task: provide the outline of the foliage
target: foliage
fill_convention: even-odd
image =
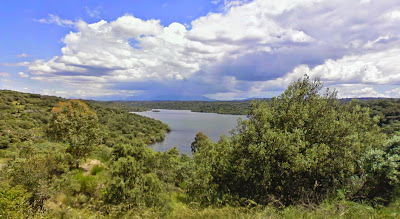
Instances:
[[[0,182],[9,184],[11,188],[21,188],[29,194],[26,202],[29,213],[38,216],[60,217],[79,214],[85,215],[93,209],[100,211],[104,208],[102,201],[101,190],[105,185],[111,164],[108,165],[114,145],[124,143],[140,144],[142,148],[146,148],[146,143],[164,140],[164,133],[170,128],[159,121],[129,113],[124,110],[92,101],[80,101],[76,100],[68,101],[60,98],[6,91],[0,91],[0,113],[1,117],[0,124],[0,155],[5,156],[0,165]],[[96,149],[95,153],[84,152],[83,155],[92,156],[99,159],[105,163],[94,167],[85,173],[81,170],[72,168],[74,160],[68,151],[79,157],[82,153],[72,150],[71,146],[91,145]],[[164,184],[154,175],[153,170],[139,180],[133,189],[144,190],[155,181],[153,188],[164,189]],[[153,197],[162,199],[165,195],[154,192]],[[149,158],[154,157],[155,152],[146,149]],[[87,210],[78,211],[76,210],[66,211],[70,208],[87,208]],[[102,141],[93,140],[92,136],[103,136]],[[145,191],[141,197],[145,200],[148,195]],[[49,133],[52,138],[46,138],[45,130]],[[147,203],[153,203],[152,198],[147,198]],[[52,140],[59,140],[58,144]],[[53,216],[50,210],[55,211]],[[141,160],[144,157],[136,157]]]
[[[196,135],[196,141],[192,144],[196,151],[193,155],[194,165],[191,170],[192,176],[187,180],[188,194],[193,198],[201,203],[213,203],[218,205],[227,203],[231,195],[230,193],[225,192],[229,183],[225,180],[231,181],[226,174],[228,170],[229,161],[227,154],[230,153],[230,141],[224,137],[216,144],[206,137],[205,138],[201,132]]]
[[[400,161],[400,140],[395,136],[387,140],[383,132],[392,136],[397,133],[397,124],[400,120],[397,114],[398,100],[380,100],[340,101],[336,99],[336,92],[322,91],[322,84],[305,77],[291,84],[283,94],[271,100],[247,101],[220,101],[210,102],[192,101],[148,102],[144,101],[116,102],[104,102],[77,100],[68,101],[62,98],[0,90],[0,217],[11,218],[201,218],[343,218],[371,217],[394,218],[400,216],[398,200]],[[170,127],[159,121],[130,113],[133,109],[146,110],[151,108],[190,109],[194,111],[239,114],[249,111],[249,119],[240,122],[230,138],[223,137],[219,142],[214,142],[199,132],[191,146],[194,157],[183,155],[175,148],[165,152],[154,152],[146,144],[163,140]],[[89,161],[76,168],[72,164],[76,161],[68,151],[77,156],[89,156]],[[90,146],[93,152],[76,153],[71,148],[72,144]]]
[[[368,99],[360,102],[362,106],[369,107],[371,110],[371,117],[378,116],[379,118],[379,125],[386,134],[393,135],[400,133],[400,99]]]
[[[361,160],[363,165],[364,174],[362,183],[356,195],[356,198],[379,199],[375,201],[389,203],[396,196],[395,191],[400,182],[400,138],[396,136],[388,140],[382,149],[372,149],[366,152]]]
[[[49,112],[56,103],[62,99],[56,97],[44,96],[33,94],[28,94],[4,90],[0,90],[0,149],[5,149],[16,143],[27,141],[39,142],[44,140],[45,135],[43,130],[44,126],[49,121]]]
[[[219,113],[220,114],[245,115],[251,107],[251,100],[245,100],[243,101],[125,101],[111,102],[107,102],[107,105],[111,104],[126,109],[130,111],[145,111],[155,109],[160,109],[183,110],[190,110],[194,112]]]
[[[62,98],[4,90],[0,90],[0,148],[6,149],[12,145],[17,143],[26,141],[39,142],[47,141],[45,130],[51,119],[51,112],[53,108],[57,106],[59,102],[66,102],[67,100]],[[169,131],[169,127],[159,121],[130,113],[125,109],[112,104],[108,104],[105,102],[87,101],[83,101],[97,114],[100,130],[98,134],[102,137],[103,144],[112,147],[117,142],[122,142],[141,141],[147,143],[151,143],[164,140],[165,132]]]
[[[78,100],[71,100],[67,102],[61,102],[51,110],[52,116],[49,125],[48,133],[50,137],[56,140],[65,142],[69,144],[67,151],[77,160],[84,158],[91,152],[93,148],[99,141],[99,135],[98,137],[99,130],[98,119],[96,113],[90,109],[86,104]]]
[[[38,208],[43,206],[44,201],[52,195],[51,182],[55,176],[59,176],[68,171],[68,167],[72,160],[69,154],[65,154],[65,147],[55,144],[48,145],[48,144],[41,145],[36,148],[30,143],[24,143],[17,150],[16,158],[11,161],[7,170],[7,178],[10,179],[10,184],[13,186],[22,185],[27,191],[31,192],[32,195],[29,201],[34,207]],[[46,149],[40,149],[44,147],[49,147]]]
[[[29,212],[30,207],[29,202],[30,197],[31,199],[31,194],[24,189],[21,185],[19,185],[12,187],[4,182],[0,182],[0,218],[22,218],[27,216]]]
[[[200,132],[196,134],[195,139],[191,144],[191,149],[192,153],[196,153],[200,148],[205,147],[207,147],[202,144],[206,144],[210,141],[206,141],[208,140],[208,137],[201,132]]]
[[[236,200],[248,199],[261,203],[275,202],[281,205],[285,205],[300,202],[318,203],[331,194],[351,183],[351,177],[362,173],[358,162],[366,151],[380,146],[384,137],[379,133],[379,129],[374,121],[370,119],[368,110],[362,108],[354,102],[340,107],[336,99],[336,92],[327,91],[321,94],[322,85],[318,80],[312,81],[306,76],[291,84],[285,92],[270,102],[256,102],[249,114],[249,119],[242,122],[237,129],[230,142],[219,144],[213,148],[204,152],[207,159],[203,162],[199,162],[197,169],[204,168],[209,168],[210,177],[204,177],[212,180],[206,184],[216,185],[212,190],[219,195],[211,200],[218,201],[226,195],[231,195]],[[220,155],[214,161],[210,160],[213,156],[208,154],[213,152]],[[208,194],[207,190],[198,193]]]
[[[165,188],[164,182],[157,176],[152,169],[151,161],[154,154],[149,148],[144,147],[144,145],[119,145],[115,147],[113,160],[110,165],[109,179],[103,192],[103,198],[105,203],[119,206],[126,210],[129,210],[133,208],[152,208],[167,212],[169,208],[169,200]]]

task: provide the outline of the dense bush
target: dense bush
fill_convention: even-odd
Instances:
[[[80,159],[84,158],[92,151],[94,146],[100,142],[98,118],[96,113],[90,109],[86,104],[78,100],[71,100],[67,102],[61,102],[51,110],[52,116],[47,131],[49,136],[54,140],[62,141],[68,143],[69,146],[67,150],[77,161],[78,166]]]
[[[354,194],[354,198],[361,199],[365,199],[388,203],[397,195],[395,191],[400,182],[400,137],[396,136],[387,141],[382,149],[372,149],[366,152],[361,160],[363,167],[363,175],[359,179],[360,182],[358,186],[352,185],[353,189],[358,188],[357,192]]]
[[[19,185],[12,187],[8,183],[0,182],[0,218],[24,218],[30,216],[30,206],[29,199],[31,198],[31,194],[24,189],[21,185]]]
[[[374,120],[370,119],[368,110],[353,102],[341,107],[336,99],[336,92],[325,91],[321,93],[322,85],[318,80],[312,81],[306,76],[298,81],[291,84],[285,92],[276,98],[272,99],[270,103],[264,102],[255,103],[249,114],[249,118],[240,124],[230,141],[222,141],[214,146],[211,142],[205,144],[207,149],[200,148],[194,155],[194,160],[201,156],[204,161],[197,162],[196,170],[205,169],[194,179],[201,179],[200,176],[205,176],[207,188],[193,188],[192,190],[204,190],[197,192],[213,202],[230,200],[251,200],[264,204],[274,202],[286,205],[299,202],[317,203],[353,183],[351,177],[362,175],[363,171],[360,162],[366,152],[375,149],[380,149],[384,138]],[[193,183],[198,186],[202,183]]]

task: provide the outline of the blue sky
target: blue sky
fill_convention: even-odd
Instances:
[[[206,15],[208,12],[218,10],[219,6],[205,0],[187,1],[153,1],[149,0],[135,1],[130,0],[101,1],[63,0],[59,1],[45,0],[47,1],[39,0],[35,1],[4,1],[0,10],[0,25],[3,30],[7,30],[7,34],[0,34],[0,40],[1,62],[19,62],[16,56],[23,53],[32,54],[30,58],[50,59],[55,55],[60,53],[60,49],[64,46],[61,40],[66,34],[76,29],[72,27],[64,27],[56,25],[48,25],[34,21],[46,18],[51,14],[55,15],[61,18],[73,21],[81,19],[88,23],[92,23],[97,22],[102,19],[107,20],[114,20],[123,15],[130,14],[145,20],[150,19],[159,19],[162,24],[166,26],[173,22],[186,23],[190,24],[191,20],[194,18]]]
[[[0,35],[0,88],[74,98],[86,98],[103,100],[118,99],[140,100],[171,99],[185,100],[192,99],[208,99],[227,100],[268,97],[279,95],[290,83],[305,74],[321,78],[325,85],[337,89],[340,97],[400,97],[400,0],[338,0],[334,1],[316,0],[294,1],[254,0],[174,1],[170,0],[150,1],[70,1],[5,1],[0,9],[0,26],[4,32]]]

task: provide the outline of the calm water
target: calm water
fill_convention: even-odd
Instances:
[[[245,118],[245,116],[231,115],[225,115],[213,113],[202,113],[192,112],[188,110],[168,110],[160,109],[159,112],[145,111],[147,112],[134,112],[134,113],[159,120],[169,125],[171,132],[166,134],[166,138],[163,142],[150,145],[150,147],[157,151],[165,151],[175,146],[182,153],[191,154],[191,144],[194,140],[195,136],[198,132],[202,132],[208,136],[212,141],[218,141],[221,135],[229,136],[229,131],[236,127],[238,118]]]

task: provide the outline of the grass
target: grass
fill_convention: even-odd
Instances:
[[[179,201],[182,194],[174,193],[172,196],[173,202],[171,211],[165,214],[165,212],[159,212],[149,208],[133,209],[127,212],[113,212],[119,214],[103,215],[98,212],[93,212],[86,209],[71,208],[69,207],[48,212],[45,216],[69,218],[146,218],[201,219],[223,219],[227,218],[252,219],[273,219],[277,218],[290,219],[296,219],[300,218],[309,219],[351,219],[356,218],[369,219],[400,218],[400,199],[393,202],[388,206],[383,206],[376,208],[371,207],[370,205],[346,201],[334,201],[323,203],[321,205],[312,207],[296,206],[290,206],[280,210],[274,207],[259,207],[251,208],[227,206],[219,208],[213,207],[208,207],[204,208],[192,206],[190,204]]]
[[[174,194],[173,197],[174,202],[173,207],[173,211],[167,215],[167,218],[188,219],[193,218],[206,219],[241,218],[246,219],[277,218],[292,219],[303,218],[318,219],[341,218],[345,219],[360,218],[366,219],[385,218],[400,218],[400,199],[393,202],[388,206],[383,206],[375,208],[367,204],[363,204],[355,202],[345,201],[336,201],[338,200],[323,203],[317,206],[311,207],[310,206],[306,207],[300,205],[287,207],[281,210],[271,206],[250,208],[226,206],[221,208],[209,207],[205,208],[195,207],[191,207],[187,204],[179,201],[179,194]]]

